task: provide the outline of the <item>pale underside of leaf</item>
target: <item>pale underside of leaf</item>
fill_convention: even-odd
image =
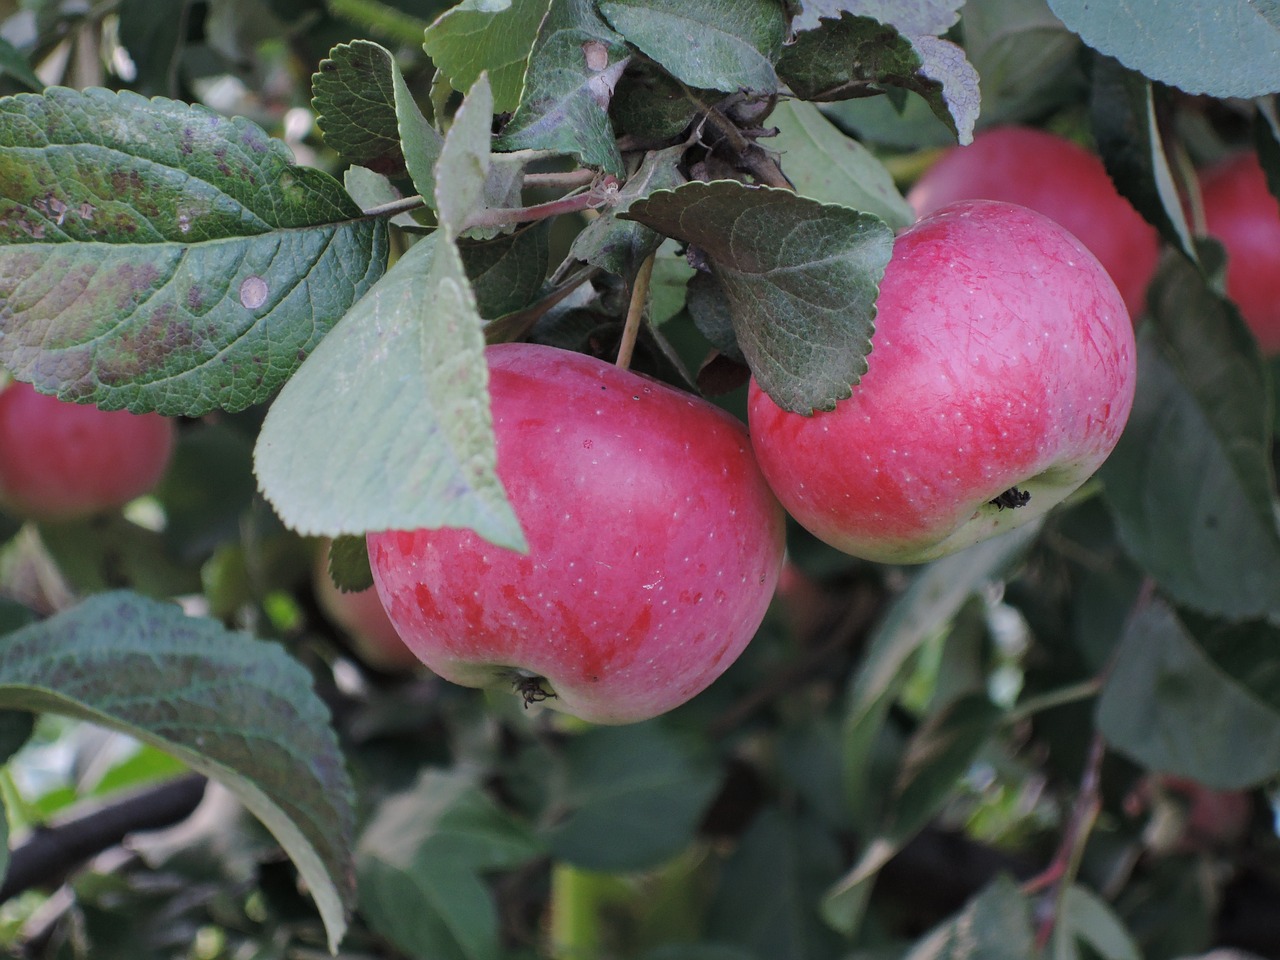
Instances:
[[[267,416],[255,454],[255,467],[261,488],[287,524],[300,532],[333,536],[379,530],[445,526],[469,528],[499,545],[523,550],[524,538],[495,473],[496,458],[479,321],[473,296],[452,240],[438,236],[418,242],[343,320],[283,390]]]
[[[514,0],[503,9],[482,0],[466,0],[449,10],[426,31],[424,49],[435,65],[442,70],[455,90],[469,90],[482,71],[487,71],[492,85],[495,111],[506,113],[514,111],[519,104],[527,61],[538,27],[548,8],[549,0]]]

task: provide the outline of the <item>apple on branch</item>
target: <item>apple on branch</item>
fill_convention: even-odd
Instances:
[[[672,709],[702,691],[737,658],[760,625],[774,591],[784,554],[784,515],[757,468],[747,433],[739,421],[698,397],[585,355],[533,344],[502,344],[486,349],[497,454],[497,471],[530,545],[527,555],[497,547],[469,531],[450,529],[373,532],[366,538],[377,590],[392,621],[407,645],[438,675],[465,686],[516,688],[528,703],[541,701],[590,722],[613,724],[640,721]]]
[[[118,508],[152,490],[163,476],[173,451],[176,431],[173,420],[154,414],[136,415],[126,411],[104,411],[92,405],[67,402],[37,392],[31,385],[13,380],[0,393],[0,504],[16,515],[40,520],[61,521],[78,519]]]
[[[752,381],[749,398],[750,433],[762,471],[787,510],[815,536],[852,555],[881,562],[914,563],[938,558],[1040,516],[1080,486],[1108,456],[1126,424],[1135,389],[1135,345],[1130,319],[1114,283],[1091,253],[1061,226],[1027,208],[993,201],[967,201],[946,207],[899,234],[879,292],[875,333],[866,373],[834,410],[806,416],[781,409]]]
[[[1132,316],[1137,316],[1144,310],[1146,289],[1155,271],[1159,255],[1158,234],[1118,192],[1099,158],[1079,145],[1049,131],[1004,125],[979,132],[970,145],[951,147],[916,183],[906,197],[919,218],[954,202],[971,199],[997,200],[1026,206],[1054,220],[1076,236],[1101,262],[1117,285]]]

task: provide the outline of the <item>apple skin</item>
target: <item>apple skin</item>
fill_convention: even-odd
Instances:
[[[786,509],[811,533],[848,554],[880,562],[916,563],[938,558],[1040,516],[1082,484],[1106,458],[1120,436],[1132,404],[1136,377],[1133,329],[1119,293],[1099,262],[1067,230],[1027,208],[991,201],[967,201],[942,209],[899,234],[881,286],[869,370],[833,410],[808,417],[782,410],[752,381],[748,401],[751,435],[761,469]],[[1025,506],[1004,509],[990,501],[1013,488],[1031,496]]]
[[[372,533],[366,538],[377,590],[393,622],[409,647],[438,675],[465,686],[511,688],[587,721],[609,725],[640,721],[670,710],[704,689],[738,657],[763,619],[778,578],[784,551],[784,516],[756,464],[742,423],[704,400],[585,355],[532,344],[502,344],[486,349],[499,475],[531,548],[526,555],[491,545],[470,531],[447,529]]]
[[[313,587],[317,603],[328,619],[341,629],[351,641],[352,648],[363,663],[388,673],[406,673],[422,668],[421,661],[403,642],[384,609],[376,591],[373,587],[360,591],[341,591],[333,581],[328,572],[328,544],[320,552],[313,578]]]
[[[1263,353],[1268,356],[1280,356],[1280,206],[1268,189],[1263,171],[1254,153],[1248,152],[1230,157],[1201,173],[1200,184],[1207,232],[1222,242],[1227,252],[1226,283],[1227,293],[1239,308],[1243,318],[1254,334]]]
[[[919,218],[957,201],[971,199],[997,200],[1026,206],[1048,217],[1075,235],[1103,264],[1121,292],[1131,316],[1138,317],[1145,309],[1145,292],[1157,265],[1160,246],[1156,230],[1119,194],[1099,158],[1077,144],[1055,134],[1031,128],[1007,126],[981,130],[969,146],[950,148],[916,183],[906,197]]]
[[[155,488],[168,466],[176,438],[175,421],[155,414],[135,415],[126,411],[103,411],[94,406],[71,403],[38,393],[30,384],[13,381],[0,391],[0,505],[17,516],[49,521],[73,520],[118,508]]]

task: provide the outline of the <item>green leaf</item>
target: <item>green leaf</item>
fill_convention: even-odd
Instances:
[[[437,130],[426,120],[418,106],[398,66],[392,61],[392,79],[398,136],[404,153],[405,164],[415,188],[428,205],[434,208],[436,197],[436,166],[440,158],[443,147],[443,139]]]
[[[488,321],[521,310],[534,302],[546,278],[550,241],[547,221],[540,221],[523,227],[510,234],[501,234],[489,240],[477,241],[460,240],[459,252],[476,298],[479,314]]]
[[[1072,885],[1063,894],[1058,920],[1053,930],[1052,960],[1087,960],[1095,955],[1103,960],[1142,960],[1142,954],[1132,936],[1107,903],[1081,886]],[[1089,949],[1082,954],[1079,944],[1085,944]]]
[[[583,869],[598,871],[640,870],[657,865],[683,850],[693,839],[702,816],[720,784],[721,772],[710,756],[657,722],[621,727],[594,728],[573,739],[563,756],[563,782],[557,805],[569,813],[545,833],[553,855]]]
[[[948,125],[962,144],[970,143],[979,110],[978,76],[958,46],[933,36],[908,36],[871,18],[843,14],[839,20],[824,20],[820,28],[802,33],[785,50],[776,68],[779,76],[799,98],[812,101],[829,101],[865,96],[889,86],[921,94],[938,118]]]
[[[838,206],[817,203],[785,190],[746,186],[735,181],[691,182],[673,190],[659,191],[633,204],[624,216],[703,249],[730,305],[738,341],[761,387],[783,408],[808,415],[814,409],[832,410],[838,400],[846,398],[867,368],[878,285],[892,252],[892,231],[878,218]]]
[[[1277,528],[1271,467],[1270,383],[1255,346],[1232,304],[1210,289],[1196,269],[1181,258],[1168,258],[1151,289],[1152,322],[1145,324],[1139,339],[1139,386],[1127,429],[1100,473],[1124,549],[1180,604],[1231,618],[1247,618],[1280,611],[1280,532]]]
[[[526,64],[540,24],[549,7],[549,0],[464,0],[433,23],[426,31],[424,49],[438,69],[442,71],[456,90],[469,90],[482,72],[488,72],[492,86],[494,111],[508,113],[517,109],[523,85]]]
[[[998,727],[1004,713],[982,694],[963,696],[929,718],[909,740],[888,807],[888,817],[882,833],[869,841],[852,869],[824,895],[821,906],[828,923],[847,936],[853,936],[860,925],[874,879],[882,868],[940,811],[950,797],[956,782],[966,771]]]
[[[1020,528],[927,565],[915,578],[884,615],[869,638],[862,665],[851,683],[844,720],[845,784],[854,811],[866,811],[870,804],[866,784],[875,740],[890,708],[904,684],[913,657],[923,645],[953,620],[969,597],[989,582],[1000,580],[1018,562],[1038,533],[1038,526]]]
[[[1274,670],[1274,653],[1280,643],[1280,629],[1264,622],[1238,624],[1220,623],[1190,614],[1180,615],[1158,599],[1138,612],[1127,629],[1098,704],[1097,727],[1113,747],[1151,770],[1184,776],[1218,789],[1242,789],[1256,785],[1280,773],[1280,688]]]
[[[360,840],[357,858],[361,911],[373,928],[412,956],[428,960],[496,960],[500,956],[498,913],[491,895],[477,874],[484,871],[516,867],[540,855],[544,849],[530,829],[499,808],[475,783],[471,775],[427,769],[413,787],[382,802]]]
[[[490,146],[493,109],[492,97],[487,77],[483,72],[457,111],[439,154],[435,170],[435,204],[440,224],[450,237],[455,237],[465,229],[468,218],[487,206],[486,189],[494,166]]]
[[[335,538],[329,545],[327,564],[327,573],[335,585],[343,592],[361,592],[374,586],[373,577],[365,537],[361,536],[346,535]]]
[[[688,281],[686,307],[698,330],[717,352],[738,363],[746,363],[734,329],[732,311],[723,289],[715,277],[705,272],[698,272]]]
[[[889,172],[877,158],[857,141],[840,132],[814,105],[800,101],[786,101],[778,105],[769,117],[769,123],[779,128],[779,136],[770,142],[770,148],[780,152],[784,171],[800,195],[825,203],[842,205],[876,215],[896,230],[914,222],[914,213],[898,191]]]
[[[186,28],[190,20],[190,0],[123,0],[118,8],[119,42],[127,50],[137,74],[131,86],[137,93],[178,96],[179,64],[187,44]]]
[[[202,423],[180,431],[174,455],[155,493],[165,512],[164,544],[176,557],[187,559],[202,557],[224,542],[239,540],[242,532],[241,523],[256,497],[256,487],[252,475],[252,439],[242,431],[224,423]]]
[[[80,93],[56,87],[45,94],[0,99],[0,286],[0,362],[16,376],[64,399],[91,400],[103,407],[197,416],[219,407],[235,411],[266,399],[291,375],[337,319],[382,275],[388,250],[385,224],[360,218],[360,210],[335,180],[320,171],[296,166],[287,147],[244,119],[225,119],[201,107],[97,89]]]
[[[1012,879],[1003,876],[994,881],[965,906],[960,913],[924,938],[905,955],[904,960],[1025,960],[1037,956],[1030,906]]]
[[[313,109],[327,145],[337,151],[344,161],[387,175],[400,175],[405,171],[405,159],[401,146],[396,113],[395,73],[398,69],[390,52],[378,44],[364,39],[333,47],[312,78]]]
[[[844,12],[872,18],[894,27],[902,33],[912,35],[940,35],[952,27],[959,18],[959,11],[965,0],[915,0],[905,3],[900,0],[805,0],[801,13],[793,19],[792,26],[795,31],[811,30],[819,26],[819,18],[837,18]]]
[[[520,105],[497,141],[501,150],[535,149],[553,151],[573,155],[582,163],[621,177],[624,171],[607,111],[614,88],[631,56],[621,36],[611,30],[598,14],[590,0],[553,0],[541,25],[531,53]]]
[[[1175,86],[1189,93],[1223,97],[1255,97],[1280,90],[1280,23],[1262,11],[1262,5],[1251,0],[1219,0],[1203,5],[1171,5],[1160,0],[1134,0],[1124,3],[1099,3],[1088,0],[1048,0],[1055,14],[1089,45],[1154,80]]]
[[[413,16],[382,0],[327,0],[327,6],[332,13],[359,24],[365,29],[386,39],[399,43],[415,45],[420,42],[428,25],[428,21]]]
[[[286,524],[305,534],[336,536],[378,530],[449,526],[470,528],[496,544],[526,550],[523,535],[498,480],[479,315],[455,245],[439,233],[416,243],[345,318],[283,390],[266,417],[255,453],[255,468],[261,488]]]
[[[842,955],[843,943],[837,935],[823,924],[815,905],[822,890],[833,881],[840,868],[839,842],[834,834],[815,818],[800,817],[767,807],[744,833],[724,869],[707,917],[708,938],[744,949],[756,958],[787,958],[791,960],[815,960]]]
[[[341,939],[355,894],[352,855],[354,824],[353,792],[325,707],[312,690],[310,675],[278,646],[227,630],[213,621],[186,617],[177,606],[120,592],[95,595],[73,608],[0,639],[0,707],[64,714],[127,733],[174,755],[194,769],[224,784],[268,827],[297,866],[318,907],[334,950]]]
[[[639,168],[618,193],[617,203],[607,212],[591,221],[575,238],[566,263],[585,262],[628,279],[634,277],[642,262],[660,246],[664,239],[662,235],[639,223],[621,218],[634,202],[662,189],[669,189],[686,181],[678,168],[686,149],[683,145],[664,150],[647,152]]]
[[[1030,122],[1050,114],[1055,108],[1078,97],[1086,81],[1078,65],[1081,41],[1054,16],[1045,0],[967,0],[962,25],[965,53],[981,78],[983,124]]]
[[[185,567],[166,551],[166,535],[138,525],[117,514],[85,520],[56,523],[42,523],[39,527],[40,540],[75,593],[82,594],[126,587],[159,599],[201,591],[199,573],[194,567]]]
[[[781,54],[787,26],[782,6],[774,0],[740,0],[728,5],[719,0],[600,0],[599,9],[610,25],[641,51],[675,77],[694,88],[716,90],[728,93],[743,90],[769,94],[777,91],[777,77],[772,66]]]
[[[1108,173],[1123,196],[1151,223],[1157,227],[1163,237],[1194,262],[1198,262],[1198,255],[1158,128],[1152,82],[1140,74],[1127,70],[1112,58],[1098,57],[1094,61],[1091,89],[1090,114],[1097,147]]]
[[[0,38],[0,76],[9,76],[34,92],[43,91],[44,85],[32,70],[26,59],[13,45],[3,38]]]

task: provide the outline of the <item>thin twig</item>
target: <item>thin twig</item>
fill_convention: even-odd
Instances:
[[[655,254],[650,254],[641,265],[633,282],[627,315],[616,362],[617,367],[625,370],[629,368],[632,358],[649,292],[650,282],[655,260]]]

